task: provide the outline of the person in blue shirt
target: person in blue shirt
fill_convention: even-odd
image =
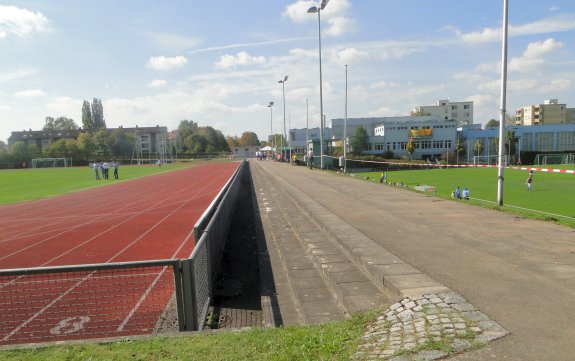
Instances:
[[[461,199],[461,191],[459,186],[457,186],[455,190],[454,195],[455,199]]]
[[[468,188],[464,188],[462,192],[462,198],[466,200],[469,200],[469,192]]]

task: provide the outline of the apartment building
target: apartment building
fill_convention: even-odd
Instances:
[[[575,109],[571,108],[567,108],[566,104],[558,102],[558,99],[548,99],[541,104],[530,105],[516,109],[515,122],[516,125],[532,126],[533,125],[543,125],[566,124],[575,123],[575,118],[572,117],[575,112]]]

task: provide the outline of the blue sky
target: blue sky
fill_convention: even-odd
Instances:
[[[255,131],[263,141],[270,133],[270,101],[274,101],[272,126],[278,134],[283,126],[282,86],[276,82],[288,74],[286,85],[286,127],[306,128],[306,98],[309,103],[309,127],[319,127],[318,15],[305,13],[315,2],[290,0],[226,0],[214,1],[182,0],[98,0],[22,1],[4,2],[0,1],[0,140],[6,141],[12,130],[41,129],[47,116],[72,118],[81,126],[82,100],[102,99],[106,122],[109,127],[165,125],[174,130],[182,119],[194,120],[201,126],[210,125],[228,135],[240,135],[245,131]],[[348,65],[348,117],[396,116],[407,115],[415,106],[435,104],[440,99],[475,102],[475,123],[483,123],[499,115],[502,9],[504,0],[331,0],[322,13],[322,51],[324,111],[328,119],[344,117],[345,101],[345,65]],[[516,108],[554,98],[575,108],[575,2],[571,0],[509,0],[509,63],[507,109],[512,115]]]

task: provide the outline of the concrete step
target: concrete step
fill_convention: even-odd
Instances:
[[[396,300],[411,297],[449,291],[446,287],[410,265],[381,246],[314,200],[307,197],[288,182],[272,172],[275,167],[271,166],[260,166],[261,170],[266,173],[268,178],[272,178],[279,188],[283,189],[298,206],[305,216],[311,218],[318,227],[340,246],[346,256],[385,294]]]
[[[266,237],[268,241],[268,247],[277,250],[285,275],[291,287],[294,303],[299,311],[299,322],[304,323],[324,322],[347,317],[354,312],[376,308],[391,303],[389,299],[381,289],[377,287],[346,253],[330,233],[326,232],[298,204],[285,188],[277,183],[277,179],[269,174],[256,164],[251,163],[251,169],[253,183],[262,219],[269,227]]]

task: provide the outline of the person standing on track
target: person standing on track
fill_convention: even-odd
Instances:
[[[118,171],[119,165],[117,161],[115,159],[113,163],[112,166],[113,164],[114,173],[114,177],[115,179],[119,179],[119,176]]]
[[[94,162],[93,164],[93,168],[95,173],[96,180],[100,180],[99,173],[99,166],[98,162]]]
[[[108,180],[109,169],[109,165],[107,161],[106,160],[103,164],[103,173],[104,179]]]

